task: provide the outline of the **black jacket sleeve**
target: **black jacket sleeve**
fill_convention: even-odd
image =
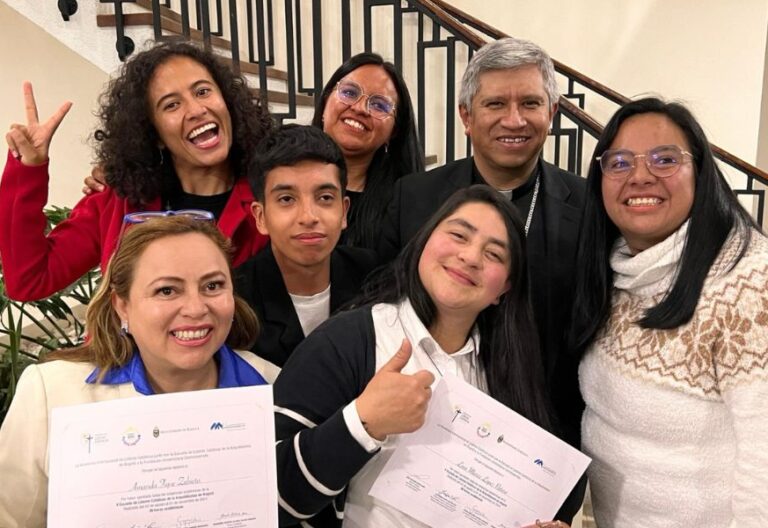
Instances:
[[[284,367],[274,386],[277,448],[278,488],[281,526],[289,526],[313,517],[322,511],[323,526],[341,525],[337,515],[331,510],[342,511],[348,482],[374,455],[364,450],[349,432],[342,414],[343,408],[360,394],[373,376],[375,368],[375,336],[369,308],[361,308],[329,319],[299,345]]]

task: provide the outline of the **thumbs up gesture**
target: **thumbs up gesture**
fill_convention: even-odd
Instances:
[[[369,435],[378,440],[384,440],[387,435],[412,432],[423,426],[428,405],[432,392],[430,387],[434,381],[434,375],[428,371],[422,370],[412,375],[400,373],[410,359],[412,351],[411,344],[404,339],[402,345],[392,358],[376,373],[356,401],[357,412]]]
[[[48,153],[51,140],[56,130],[71,107],[72,102],[64,102],[56,112],[44,122],[39,122],[38,112],[31,84],[26,81],[23,86],[27,125],[12,124],[10,130],[6,135],[6,140],[12,155],[26,165],[39,165],[48,160]]]

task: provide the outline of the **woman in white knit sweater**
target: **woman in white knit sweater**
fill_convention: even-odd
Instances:
[[[596,519],[600,527],[762,527],[768,519],[768,241],[730,189],[714,160],[708,141],[694,117],[682,105],[649,98],[625,104],[611,119],[597,145],[588,176],[588,192],[580,253],[575,311],[571,331],[574,348],[581,353],[580,386],[587,406],[582,423],[583,449],[594,459],[589,472]]]

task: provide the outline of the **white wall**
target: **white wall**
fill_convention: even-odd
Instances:
[[[73,101],[74,105],[58,130],[53,140],[50,156],[52,160],[49,204],[73,206],[81,196],[82,180],[90,171],[91,151],[88,138],[96,123],[93,112],[97,106],[97,98],[108,75],[91,63],[62,45],[54,38],[0,0],[0,69],[2,76],[0,83],[0,130],[6,131],[12,122],[25,123],[25,116],[21,83],[26,80],[32,82],[41,119],[47,119],[65,100]],[[3,133],[1,166],[5,164],[6,146]]]
[[[631,2],[611,0],[584,0],[564,2],[560,0],[449,0],[453,5],[511,35],[536,41],[556,59],[629,97],[652,93],[683,100],[699,118],[712,142],[751,163],[755,163],[758,151],[761,107],[764,95],[768,17],[768,0],[636,0]],[[768,142],[768,130],[763,130],[763,143]],[[604,122],[608,115],[598,117]]]

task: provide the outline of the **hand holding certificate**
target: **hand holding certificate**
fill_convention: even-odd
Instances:
[[[435,389],[424,427],[406,437],[387,463],[369,493],[427,525],[445,527],[518,527],[532,524],[536,519],[551,519],[589,464],[589,458],[485,394],[457,378],[447,375]]]
[[[54,409],[51,426],[49,504],[48,527],[110,527],[237,528],[277,526],[277,504],[272,393],[270,385],[157,395],[149,398],[130,398]]]

